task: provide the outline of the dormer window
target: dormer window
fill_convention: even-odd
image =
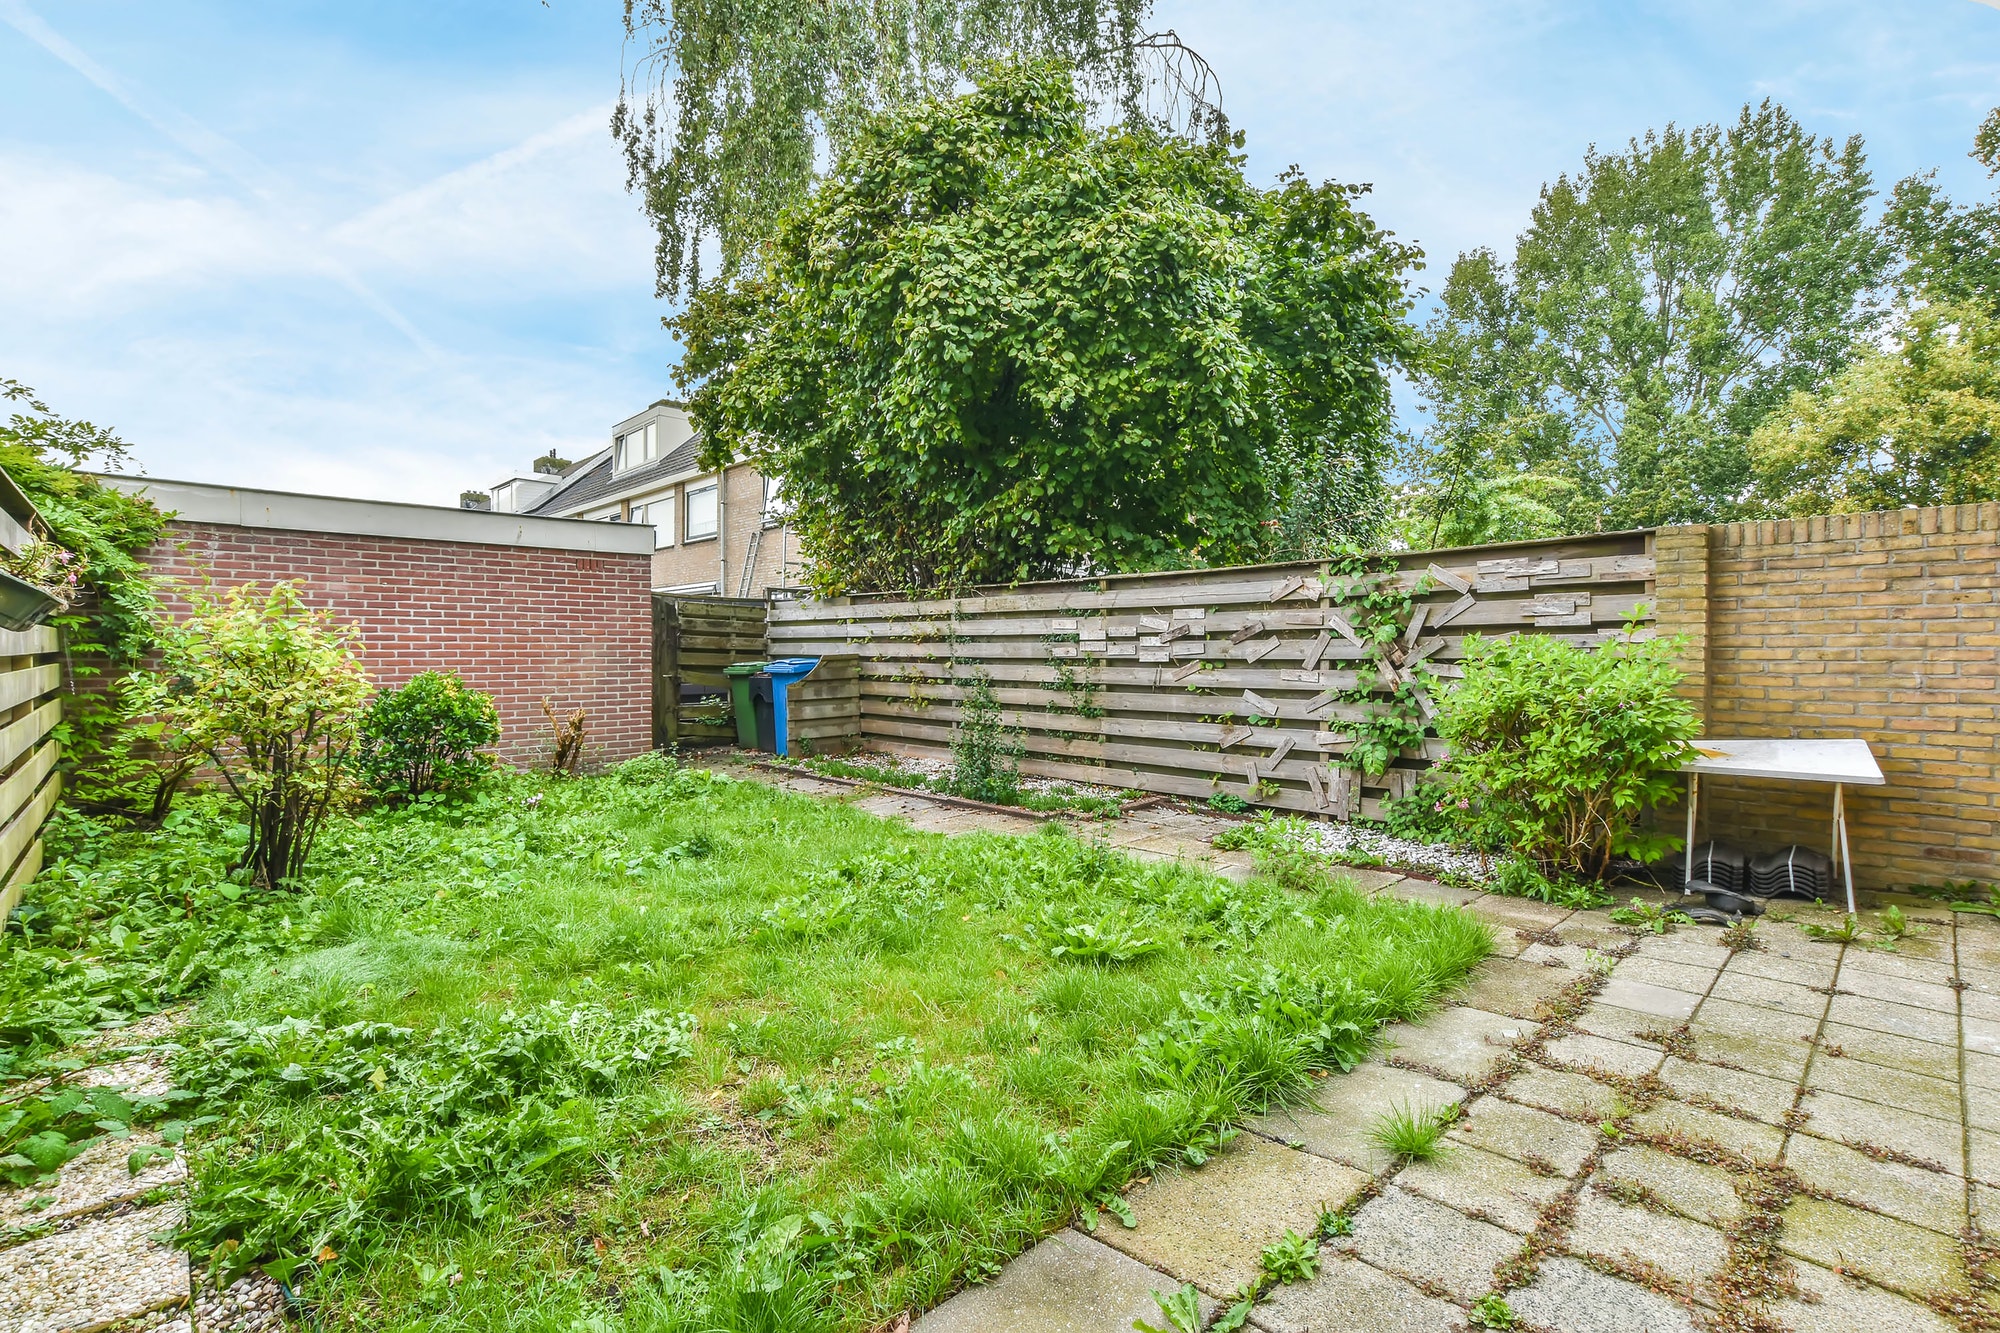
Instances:
[[[615,438],[614,470],[621,472],[654,460],[658,455],[658,422],[652,422]]]

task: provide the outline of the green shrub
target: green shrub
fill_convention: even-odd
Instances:
[[[1674,639],[1614,642],[1590,651],[1558,636],[1520,634],[1497,640],[1476,637],[1469,642],[1464,681],[1444,702],[1437,728],[1450,749],[1449,770],[1506,826],[1508,844],[1517,854],[1560,873],[1602,879],[1615,854],[1651,861],[1678,844],[1672,836],[1643,829],[1641,819],[1650,807],[1679,796],[1676,768],[1695,753],[1689,742],[1700,730],[1695,712],[1675,691],[1683,675],[1673,662],[1682,642]]]
[[[357,653],[357,630],[335,623],[330,612],[306,606],[298,583],[281,582],[263,594],[252,584],[228,590],[218,602],[199,592],[190,593],[191,615],[162,634],[159,669],[134,677],[128,689],[135,711],[162,721],[162,741],[169,755],[197,756],[212,766],[242,810],[249,831],[236,868],[273,887],[297,877],[329,816],[351,805],[357,791],[353,768],[361,708],[370,689]]]
[[[1019,738],[1002,725],[1000,707],[989,678],[982,674],[974,678],[961,704],[960,718],[952,733],[951,752],[954,767],[950,785],[953,795],[1001,804],[1017,802],[1020,792],[1018,765],[1023,748]]]
[[[491,771],[492,757],[480,751],[500,739],[500,724],[492,698],[467,686],[454,672],[425,671],[402,687],[380,692],[361,716],[361,769],[369,785],[380,794],[408,799],[431,793],[461,791],[477,783]]]
[[[1505,826],[1480,804],[1447,788],[1443,783],[1433,781],[1421,784],[1404,796],[1386,801],[1383,806],[1383,827],[1393,837],[1426,844],[1476,848],[1491,851],[1505,847]]]
[[[1577,880],[1559,872],[1551,876],[1535,862],[1517,856],[1500,863],[1495,877],[1488,886],[1494,893],[1530,898],[1563,908],[1586,909],[1605,905],[1612,899],[1593,884]]]

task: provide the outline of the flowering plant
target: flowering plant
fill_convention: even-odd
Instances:
[[[60,603],[61,608],[66,609],[77,599],[82,564],[76,555],[55,543],[31,536],[20,550],[9,552],[0,547],[0,569],[40,588]]]

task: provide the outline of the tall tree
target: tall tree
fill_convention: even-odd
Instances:
[[[1170,33],[1145,34],[1149,0],[641,0],[625,0],[627,48],[637,51],[611,127],[625,149],[630,178],[658,232],[657,267],[660,293],[677,297],[699,285],[705,262],[733,273],[784,210],[802,199],[817,168],[842,155],[871,115],[883,109],[955,91],[989,58],[1043,57],[1066,61],[1129,119],[1162,117],[1223,130],[1211,71]]]
[[[1065,67],[1033,63],[994,66],[971,94],[927,100],[874,118],[742,278],[704,284],[675,323],[688,350],[678,371],[712,463],[741,457],[783,480],[808,562],[821,589],[928,588],[1257,557],[1277,549],[1320,550],[1371,517],[1389,419],[1389,370],[1408,345],[1404,275],[1417,258],[1354,208],[1358,188],[1288,177],[1270,192],[1250,186],[1230,148],[1131,125],[1094,130]]]
[[[1723,519],[1743,511],[1753,479],[1747,437],[1773,407],[1835,374],[1879,316],[1876,300],[1891,252],[1866,215],[1873,189],[1859,138],[1840,144],[1808,134],[1781,106],[1745,107],[1736,125],[1652,131],[1620,153],[1587,152],[1582,171],[1545,187],[1510,264],[1485,249],[1459,256],[1430,324],[1418,381],[1435,421],[1406,459],[1412,483],[1404,518],[1408,537],[1485,527],[1482,538],[1506,537],[1507,509],[1491,504],[1496,491],[1536,502],[1516,509],[1536,524],[1573,530]]]
[[[2000,192],[1989,202],[1962,207],[1954,206],[1936,183],[1935,172],[1908,177],[1896,186],[1885,214],[1885,227],[1906,259],[1904,283],[1916,299],[1977,304],[2000,313]],[[1987,168],[1989,176],[2000,175],[2000,107],[1987,115],[1976,135],[1971,156]]]

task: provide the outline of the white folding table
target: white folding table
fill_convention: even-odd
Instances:
[[[1831,860],[1844,872],[1848,913],[1857,912],[1844,806],[1844,785],[1885,785],[1885,780],[1865,740],[1857,738],[1813,740],[1703,737],[1693,742],[1699,755],[1679,768],[1688,778],[1686,841],[1684,851],[1684,895],[1692,878],[1700,778],[1705,774],[1823,783],[1833,785]]]

